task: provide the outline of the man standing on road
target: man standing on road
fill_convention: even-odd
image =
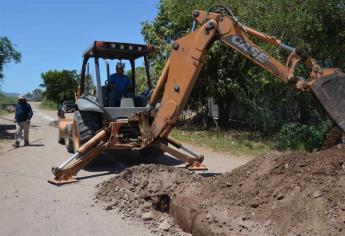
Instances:
[[[15,143],[12,145],[17,148],[18,148],[22,137],[22,130],[24,130],[24,146],[30,145],[29,144],[29,133],[30,119],[32,118],[33,114],[32,109],[29,103],[27,103],[25,98],[23,95],[19,95],[18,98],[18,103],[16,104],[15,111],[15,116],[14,121],[16,124],[16,130]]]

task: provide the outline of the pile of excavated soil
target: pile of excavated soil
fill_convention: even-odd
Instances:
[[[193,185],[203,178],[197,175],[192,172],[184,169],[164,166],[162,165],[146,165],[142,164],[125,170],[122,174],[105,181],[97,186],[98,190],[95,197],[105,203],[105,210],[110,210],[114,209],[121,213],[126,217],[139,219],[143,220],[152,231],[167,235],[187,235],[182,230],[173,223],[173,219],[169,216],[170,200],[170,196],[180,193],[184,193],[186,189],[186,185]]]
[[[205,178],[182,169],[157,165],[141,165],[128,169],[119,176],[108,180],[99,185],[96,197],[105,203],[106,209],[116,209],[121,212],[127,217],[141,218],[156,232],[163,234],[183,234],[179,228],[194,235],[345,235],[345,146],[338,146],[321,152],[307,153],[294,153],[259,157],[236,169],[232,172]]]

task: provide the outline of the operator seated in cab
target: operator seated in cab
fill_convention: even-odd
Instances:
[[[116,73],[110,75],[109,80],[110,91],[109,94],[109,106],[112,107],[119,107],[121,102],[121,98],[124,97],[131,97],[131,94],[130,89],[132,86],[132,82],[127,75],[124,74],[124,70],[125,64],[119,61],[116,65]]]

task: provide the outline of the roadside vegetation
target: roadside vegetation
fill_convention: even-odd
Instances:
[[[15,104],[17,102],[17,98],[15,97],[6,96],[6,95],[0,92],[0,105],[9,104]]]
[[[0,109],[0,116],[3,115],[5,115],[9,113],[5,110],[1,108]]]
[[[11,114],[6,110],[6,106],[5,105],[11,104],[15,104],[17,102],[17,98],[15,97],[7,96],[1,92],[0,93],[0,116],[3,116]],[[8,140],[1,136],[0,137],[0,144],[4,143],[8,141]],[[4,151],[3,147],[0,145],[0,154]],[[2,121],[0,118],[0,128],[1,130],[1,125]]]
[[[41,102],[40,101],[42,100],[44,92],[42,89],[38,88],[35,89],[31,92],[29,92],[25,94],[25,98],[29,101]]]
[[[15,97],[6,96],[6,95],[0,92],[0,115],[4,115],[9,113],[4,109],[6,109],[5,105],[8,104],[15,104],[17,102],[17,98]]]
[[[40,109],[52,110],[56,110],[58,106],[59,105],[55,102],[48,100],[44,98],[44,99],[41,100]]]
[[[70,71],[68,70],[64,70],[60,71],[56,70],[50,70],[41,74],[43,82],[40,86],[46,90],[42,94],[42,98],[40,108],[43,109],[56,109],[66,100],[73,100],[75,96],[75,93],[77,89],[77,84],[79,80],[79,76],[75,70]],[[33,95],[35,94],[33,90]]]
[[[65,100],[73,100],[75,96],[75,93],[77,89],[77,84],[79,80],[79,76],[75,70],[70,71],[68,70],[64,70],[60,71],[56,70],[50,70],[41,74],[42,79],[44,84],[41,84],[41,87],[45,88],[44,96],[44,100],[42,102],[45,106],[50,107],[55,106],[54,109],[61,105]]]
[[[19,63],[21,60],[21,53],[16,50],[16,46],[12,43],[8,37],[4,36],[0,36],[0,84],[4,77],[3,71],[5,64],[12,63],[10,62]],[[17,98],[15,97],[11,97],[7,96],[0,91],[0,115],[6,114],[8,112],[5,110],[4,104],[15,104],[17,100]],[[1,83],[0,85],[0,90],[1,88]]]
[[[228,129],[230,130],[201,129],[195,130],[184,126],[180,126],[174,129],[171,134],[172,137],[182,142],[188,143],[192,145],[195,144],[199,146],[209,148],[218,151],[228,152],[234,154],[241,154],[253,156],[261,155],[276,150],[282,151],[286,150],[311,151],[318,150],[314,147],[319,147],[322,143],[325,134],[330,124],[324,123],[316,126],[308,125],[301,125],[297,123],[289,123],[283,126],[281,130],[272,136],[263,135],[261,132],[251,132],[240,130]]]
[[[199,146],[208,148],[217,151],[222,151],[231,153],[237,155],[244,155],[255,156],[264,154],[269,152],[273,150],[274,146],[272,142],[262,137],[258,134],[240,131],[227,131],[205,130],[196,131],[177,128],[172,131],[171,136],[179,141],[191,144],[195,144]]]

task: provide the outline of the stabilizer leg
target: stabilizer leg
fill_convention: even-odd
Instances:
[[[104,150],[104,143],[103,143],[90,150],[90,151],[83,155],[79,153],[74,154],[71,158],[58,167],[54,167],[52,168],[52,172],[55,176],[55,178],[51,180],[48,180],[48,182],[54,184],[58,186],[65,184],[76,182],[77,180],[75,177],[78,172],[87,165]]]
[[[197,154],[183,145],[177,141],[169,137],[170,138],[166,138],[167,141],[175,147],[179,149],[181,149],[188,154],[183,153],[176,149],[162,143],[157,144],[158,148],[159,148],[164,151],[170,153],[170,154],[178,159],[187,163],[187,168],[190,170],[207,170],[208,168],[203,164],[202,163],[204,159],[204,155]]]

